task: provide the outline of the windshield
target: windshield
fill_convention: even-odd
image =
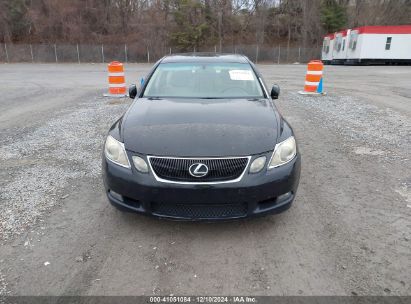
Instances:
[[[150,79],[144,93],[144,97],[178,97],[201,98],[263,98],[264,96],[261,86],[254,72],[248,63],[162,63],[157,68]]]

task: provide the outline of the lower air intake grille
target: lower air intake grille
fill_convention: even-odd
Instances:
[[[152,203],[151,206],[153,213],[160,216],[166,216],[183,218],[192,219],[202,219],[225,218],[233,218],[242,217],[246,216],[247,212],[247,204],[243,203],[221,204],[184,204],[156,203]]]

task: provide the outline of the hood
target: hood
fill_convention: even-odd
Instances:
[[[219,99],[215,100],[195,99],[163,99],[153,100],[142,98],[135,101],[128,111],[122,124],[122,135],[126,149],[134,152],[148,155],[165,156],[195,157],[200,156],[204,157],[225,156],[247,156],[268,151],[274,148],[278,134],[278,128],[276,111],[270,100],[262,99],[255,100],[235,99]]]

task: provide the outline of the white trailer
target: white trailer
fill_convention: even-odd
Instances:
[[[365,26],[352,29],[349,35],[349,44],[345,64],[386,64],[390,63],[411,64],[411,25],[403,25],[401,26]]]
[[[402,25],[400,26],[365,26],[341,31],[336,33],[330,34],[324,37],[322,53],[322,59],[325,64],[411,64],[411,25]]]
[[[328,35],[324,37],[323,43],[323,47],[321,51],[321,59],[324,64],[330,64],[332,59],[334,46],[334,42],[335,34],[328,34]]]
[[[347,57],[347,41],[348,37],[350,34],[350,30],[348,29],[349,30],[344,30],[336,33],[335,35],[334,44],[334,49],[333,51],[331,63],[334,64],[344,64]]]
[[[347,56],[347,44],[348,35],[350,34],[350,30],[345,30],[327,35],[324,37],[323,43],[322,56],[321,58],[324,64],[344,64]]]
[[[332,58],[334,43],[335,34],[329,34],[325,36],[323,42],[322,53],[321,58],[324,64],[330,64],[332,60]]]

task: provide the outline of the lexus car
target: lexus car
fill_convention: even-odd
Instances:
[[[235,54],[205,54],[197,53],[166,56],[158,61],[138,86],[130,85],[129,96],[134,100],[126,112],[110,129],[104,145],[103,160],[103,176],[107,197],[111,204],[120,209],[159,217],[180,220],[229,220],[278,213],[288,209],[295,198],[299,181],[301,160],[293,130],[277,110],[274,100],[278,98],[280,89],[276,84],[269,90],[256,66],[246,56]]]

